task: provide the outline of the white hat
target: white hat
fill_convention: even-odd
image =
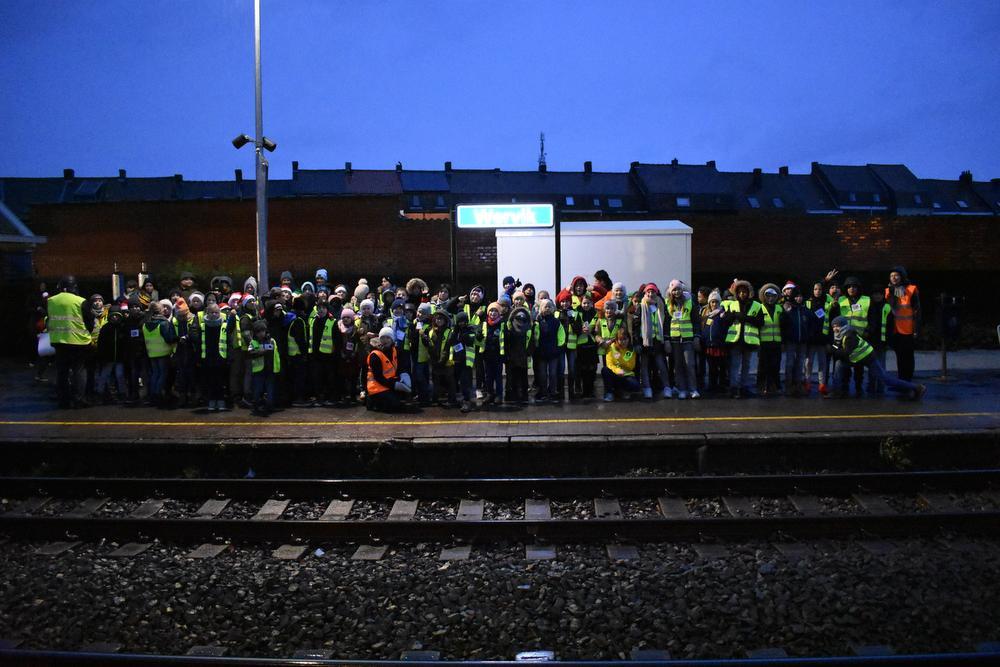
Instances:
[[[387,337],[391,339],[394,338],[394,330],[390,327],[383,327],[379,332],[379,338]]]

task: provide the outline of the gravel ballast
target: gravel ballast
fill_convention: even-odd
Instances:
[[[437,650],[447,659],[510,659],[517,651],[547,649],[563,659],[622,659],[634,648],[668,649],[675,658],[744,657],[745,651],[767,646],[783,647],[792,655],[836,655],[849,653],[851,645],[888,644],[903,652],[970,650],[977,642],[995,640],[1000,621],[1000,554],[996,542],[971,542],[963,538],[950,546],[941,539],[904,541],[890,554],[877,557],[852,541],[828,542],[798,562],[790,562],[768,543],[728,545],[726,557],[703,562],[689,545],[639,545],[640,560],[610,562],[602,545],[559,545],[554,561],[526,561],[524,544],[476,545],[469,561],[438,561],[441,544],[392,544],[381,561],[352,561],[355,545],[311,545],[300,561],[280,561],[270,554],[277,545],[236,546],[212,560],[187,559],[193,545],[155,544],[138,558],[109,558],[117,543],[86,543],[57,558],[35,556],[36,544],[0,541],[0,637],[25,639],[24,648],[73,650],[91,642],[120,642],[126,651],[182,653],[195,644],[221,644],[236,656],[288,657],[300,648],[329,648],[340,658],[391,659],[410,649]]]

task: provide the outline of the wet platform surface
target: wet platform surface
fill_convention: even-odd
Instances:
[[[455,409],[429,408],[415,414],[389,415],[357,408],[290,408],[265,417],[253,416],[246,410],[217,413],[183,409],[163,410],[145,407],[100,406],[64,411],[54,407],[53,385],[33,382],[31,370],[11,363],[0,365],[0,441],[7,449],[23,443],[83,441],[94,442],[262,443],[266,442],[352,444],[402,441],[467,444],[491,441],[552,443],[589,440],[670,439],[720,435],[765,438],[801,434],[886,433],[928,431],[1000,431],[1000,372],[988,367],[1000,365],[1000,352],[979,363],[979,370],[957,370],[949,382],[940,382],[930,370],[917,375],[929,388],[922,402],[905,401],[893,395],[822,401],[815,393],[809,398],[662,400],[577,403],[482,410],[464,414]]]

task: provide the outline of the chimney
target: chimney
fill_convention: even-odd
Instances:
[[[788,166],[780,166],[778,170],[779,175],[786,176],[789,174],[789,170]]]
[[[182,174],[176,173],[178,174],[174,174],[174,180],[176,183],[180,183],[184,180]]]
[[[71,180],[75,178],[75,174],[74,170],[70,168],[63,169],[63,176],[65,180]]]
[[[120,169],[118,170],[119,174],[119,179],[125,180],[126,178],[126,170],[124,169]]]
[[[706,162],[706,166],[711,168],[712,170],[716,169],[716,161],[714,160],[710,160]]]
[[[547,171],[547,165],[544,163],[540,163],[538,169],[539,173],[546,173]]]
[[[299,163],[296,159],[296,161],[292,161],[292,167],[293,179],[297,173],[299,169]]]
[[[679,163],[678,159],[676,157],[672,159],[671,164],[673,166],[677,166]]]
[[[401,173],[403,169],[403,167],[402,163],[398,161],[396,164],[396,168],[395,168],[397,173]]]
[[[495,176],[499,177],[501,173],[501,169],[499,168],[494,168],[494,170],[493,171]]]
[[[961,172],[959,179],[960,182],[968,184],[971,184],[973,180],[973,176],[971,171],[967,170]]]
[[[235,170],[235,181],[238,183],[242,183],[243,179],[243,174],[242,169],[238,168],[236,169]]]
[[[452,171],[452,162],[447,160],[444,164],[444,169],[445,173],[451,173]]]
[[[640,163],[639,161],[633,161],[629,164],[631,169],[636,169],[639,167]]]
[[[753,171],[752,181],[755,188],[760,188],[762,185],[762,168],[754,168]]]
[[[590,161],[585,161],[584,164],[584,173],[587,174],[591,174],[592,172],[592,162]]]
[[[345,165],[345,170],[348,174],[352,172],[352,162],[346,160]]]

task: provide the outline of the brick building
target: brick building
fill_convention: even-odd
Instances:
[[[417,274],[433,282],[450,274],[451,212],[460,203],[551,202],[562,220],[635,219],[680,219],[693,228],[693,262],[695,283],[723,284],[735,277],[812,280],[834,267],[879,283],[893,264],[903,264],[926,286],[954,289],[957,284],[990,296],[996,293],[995,269],[1000,259],[1000,179],[975,182],[967,171],[956,180],[919,179],[903,165],[836,166],[814,163],[809,174],[718,171],[715,162],[687,166],[676,161],[666,164],[633,163],[626,172],[594,172],[588,161],[580,172],[520,171],[454,169],[449,162],[439,171],[353,169],[305,170],[293,162],[293,178],[269,182],[269,260],[274,279],[285,268],[304,280],[319,266],[329,268],[333,281],[389,275],[398,282]],[[233,181],[186,181],[179,175],[163,178],[129,178],[124,170],[109,178],[80,177],[66,169],[61,179],[0,178],[0,203],[19,226],[0,236],[4,255],[21,258],[7,263],[9,279],[17,272],[52,278],[71,270],[83,281],[106,281],[115,264],[125,273],[135,273],[142,261],[165,283],[172,283],[181,269],[191,268],[204,277],[223,272],[239,278],[250,273],[255,262],[254,183],[237,170]],[[491,231],[455,231],[460,287],[478,281],[491,285],[496,272],[496,244]]]

